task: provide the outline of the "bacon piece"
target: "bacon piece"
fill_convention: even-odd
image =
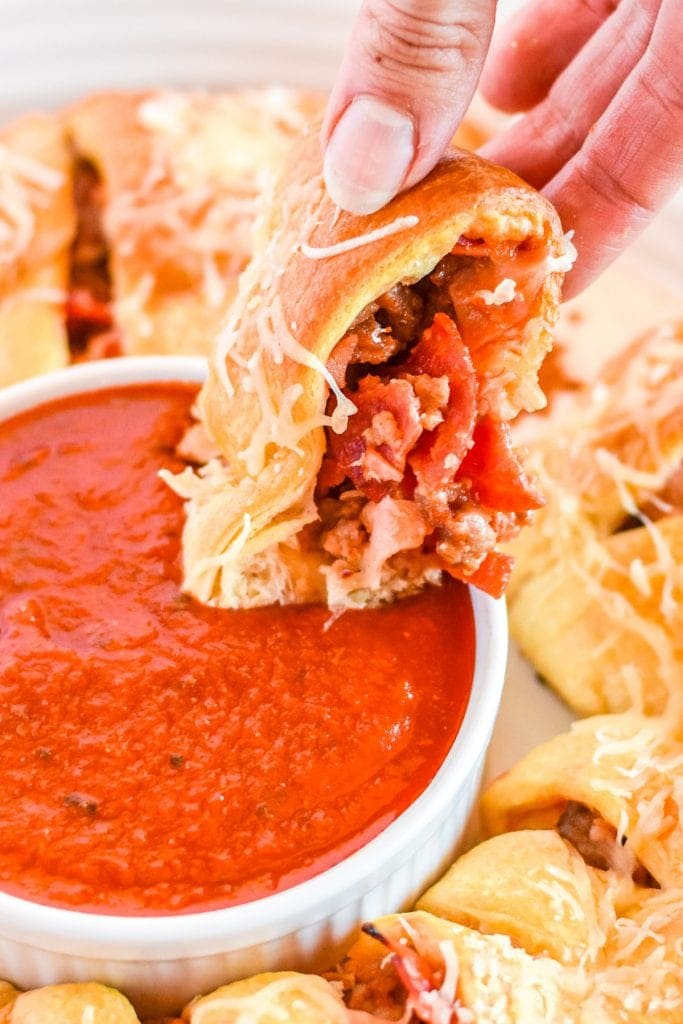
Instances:
[[[425,330],[420,341],[413,350],[405,368],[409,374],[430,376],[434,378],[447,377],[449,384],[449,396],[443,422],[432,431],[424,435],[410,459],[410,463],[420,484],[437,489],[452,480],[470,445],[475,422],[477,385],[472,361],[454,322],[443,313],[436,313],[431,327]]]
[[[427,961],[408,945],[403,945],[383,934],[372,923],[366,923],[361,927],[364,932],[384,945],[392,954],[391,961],[400,979],[409,995],[414,998],[418,998],[422,994],[431,991],[437,987],[434,982],[434,973]]]
[[[472,447],[463,461],[457,475],[458,480],[469,480],[472,493],[481,504],[498,511],[523,513],[531,509],[538,509],[544,506],[544,498],[524,471],[512,447],[510,432],[507,425],[484,415],[474,430]]]
[[[405,380],[395,379],[385,382],[376,377],[369,376],[361,380],[357,391],[351,396],[358,410],[350,419],[346,430],[343,435],[328,434],[330,451],[340,467],[356,486],[372,500],[377,501],[390,492],[392,485],[400,481],[405,470],[407,456],[422,433],[419,402],[410,383]]]
[[[325,497],[329,492],[343,483],[347,476],[346,472],[338,463],[334,458],[326,455],[323,459],[317,480],[316,489],[316,497]]]

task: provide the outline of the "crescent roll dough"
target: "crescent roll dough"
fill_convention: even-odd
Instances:
[[[508,171],[454,148],[425,180],[373,215],[362,219],[335,209],[323,188],[317,132],[312,131],[295,152],[260,223],[254,258],[243,278],[228,327],[216,346],[200,403],[202,419],[220,457],[175,479],[174,487],[188,499],[184,554],[186,588],[201,599],[233,607],[324,599],[335,608],[376,603],[438,579],[442,569],[499,594],[509,573],[509,561],[496,552],[497,540],[514,535],[542,500],[511,449],[506,420],[544,404],[536,373],[551,341],[563,271],[572,263],[555,213],[536,192]]]
[[[75,214],[72,197],[71,159],[63,126],[58,118],[37,114],[24,117],[0,133],[0,386],[68,364],[69,354],[64,314],[69,269],[69,251],[75,228]]]
[[[646,873],[659,885],[680,886],[683,880],[683,746],[662,721],[632,713],[598,716],[575,723],[570,731],[552,739],[538,747],[492,784],[482,799],[482,811],[486,827],[492,833],[560,825],[560,831],[598,865],[604,862],[623,872]]]
[[[509,588],[511,632],[537,669],[574,709],[584,714],[635,708],[651,713],[669,712],[683,722],[683,326],[669,325],[641,339],[608,365],[596,384],[577,399],[575,412],[550,422],[542,439],[533,444],[530,459],[548,501],[531,530],[525,531],[510,548],[518,563]]]
[[[104,291],[105,306],[112,299],[118,349],[124,354],[167,353],[207,354],[234,295],[237,277],[251,255],[251,236],[259,193],[272,174],[279,170],[291,141],[322,106],[318,95],[275,88],[214,94],[185,92],[99,93],[77,103],[67,114],[83,184],[82,220],[99,219],[100,248],[107,248],[109,284],[90,287],[88,261],[94,254],[87,240],[81,251],[86,291]]]
[[[282,972],[259,975],[225,986],[206,996],[193,1001],[184,1011],[183,1018],[189,1024],[235,1024],[239,1021],[251,1024],[276,1024],[282,1022],[294,1024],[350,1024],[347,1012],[338,990],[321,977],[290,972]]]
[[[496,836],[480,844],[459,858],[442,878],[417,901],[416,908],[483,932],[507,935],[517,945],[534,955],[548,955],[563,963],[578,963],[587,959],[595,960],[605,940],[600,924],[600,903],[607,887],[606,874],[588,866],[579,853],[554,830],[525,830]]]
[[[128,1000],[115,990],[96,983],[77,983],[50,986],[19,994],[15,993],[16,998],[0,1008],[0,1024],[139,1024],[137,1016]]]

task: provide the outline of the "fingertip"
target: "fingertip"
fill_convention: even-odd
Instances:
[[[416,135],[414,123],[409,114],[375,96],[361,95],[352,100],[334,125],[324,148],[323,174],[328,192],[335,204],[352,213],[369,214],[381,208],[401,190],[413,164],[416,153]]]

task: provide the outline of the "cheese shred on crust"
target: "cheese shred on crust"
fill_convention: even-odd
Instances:
[[[0,265],[11,266],[21,259],[34,237],[35,221],[35,207],[44,208],[49,204],[51,196],[64,184],[64,175],[54,168],[45,165],[0,143]]]
[[[680,722],[683,710],[683,334],[681,325],[666,325],[642,339],[606,367],[598,381],[577,397],[575,409],[549,421],[543,438],[526,436],[531,461],[548,499],[533,528],[512,545],[518,566],[510,586],[511,630],[527,655],[573,707],[584,714],[633,708],[670,715]]]

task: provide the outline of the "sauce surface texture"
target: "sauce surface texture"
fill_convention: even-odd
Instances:
[[[157,476],[160,467],[182,468],[174,449],[187,427],[195,389],[187,384],[155,384],[112,389],[55,401],[0,425],[0,889],[41,902],[106,913],[137,914],[187,912],[240,903],[284,889],[333,865],[384,829],[429,784],[457,733],[471,689],[475,627],[466,587],[453,583],[379,610],[345,613],[325,631],[330,612],[314,606],[227,611],[202,606],[180,593],[181,502]]]

